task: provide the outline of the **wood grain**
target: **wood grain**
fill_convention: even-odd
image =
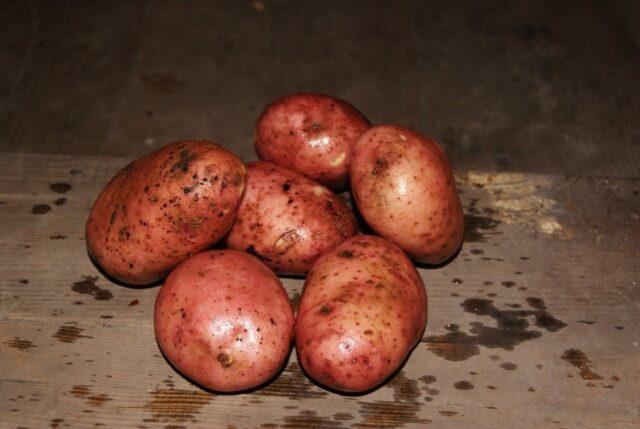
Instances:
[[[212,139],[228,145],[246,161],[254,159],[253,127],[262,109],[272,100],[288,92],[315,91],[336,95],[353,103],[374,123],[396,123],[408,126],[440,141],[456,168],[620,176],[640,176],[640,64],[638,54],[640,10],[635,0],[604,2],[596,0],[515,2],[505,1],[445,1],[399,0],[392,1],[293,0],[191,1],[188,6],[171,0],[113,0],[106,2],[29,0],[0,2],[0,151],[113,156],[138,156],[165,143],[188,138]]]
[[[86,256],[83,229],[90,206],[105,182],[129,160],[122,158],[0,154],[0,428],[80,427],[361,428],[423,427],[482,428],[508,427],[629,428],[640,426],[640,401],[636,392],[640,377],[640,303],[638,258],[640,249],[640,180],[473,173],[459,174],[458,180],[467,214],[467,241],[453,262],[438,268],[420,268],[430,297],[428,331],[402,369],[381,388],[362,396],[345,396],[326,391],[310,382],[298,367],[294,352],[281,376],[260,390],[236,395],[221,395],[201,390],[175,372],[161,355],[153,338],[152,307],[157,288],[132,288],[109,282]],[[302,288],[302,280],[283,279],[289,294],[294,299]]]

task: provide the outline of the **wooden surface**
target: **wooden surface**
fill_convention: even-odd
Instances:
[[[0,151],[135,157],[171,141],[188,138],[212,139],[230,146],[246,161],[253,159],[253,126],[265,104],[284,93],[317,90],[350,100],[374,123],[399,123],[438,139],[458,170],[476,169],[557,174],[640,176],[640,24],[640,3],[636,0],[525,1],[329,0],[211,0],[201,1],[145,0],[78,1],[74,0],[0,1]]]
[[[173,370],[159,352],[153,335],[152,308],[157,287],[141,289],[112,284],[93,266],[86,254],[82,229],[90,207],[101,187],[127,159],[4,154],[0,154],[0,428],[122,427],[155,428],[205,427],[224,428],[383,428],[431,426],[441,428],[625,428],[640,427],[640,275],[640,180],[632,179],[573,178],[514,174],[459,173],[458,178],[467,215],[467,240],[455,261],[436,269],[421,269],[430,300],[427,333],[400,372],[379,389],[362,396],[343,396],[323,390],[303,377],[293,353],[285,371],[272,383],[257,392],[235,395],[216,395],[193,386]],[[286,288],[294,301],[299,295],[303,281],[285,279]]]

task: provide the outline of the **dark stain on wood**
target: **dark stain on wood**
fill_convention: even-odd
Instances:
[[[474,197],[471,201],[467,209],[468,213],[464,215],[465,221],[464,242],[469,243],[481,243],[487,241],[487,236],[501,234],[501,232],[495,230],[503,221],[493,218],[482,212],[476,207],[478,199]]]
[[[438,380],[437,379],[435,376],[431,375],[428,375],[421,377],[420,380],[427,385],[429,385],[434,383]]]
[[[460,303],[465,311],[480,316],[489,316],[497,322],[497,327],[490,327],[478,322],[471,322],[470,335],[466,333],[455,330],[443,335],[426,337],[421,341],[428,344],[429,349],[435,354],[448,360],[455,361],[465,360],[479,353],[479,346],[490,348],[500,348],[510,351],[522,342],[538,338],[542,335],[539,331],[529,329],[529,322],[526,317],[534,316],[536,325],[550,332],[555,332],[567,326],[564,322],[557,319],[544,310],[500,310],[494,306],[491,300],[476,298],[471,298]],[[535,302],[539,307],[545,304],[541,300]]]
[[[91,339],[91,336],[82,335],[83,329],[73,325],[68,324],[60,326],[57,332],[52,336],[59,341],[65,343],[75,343],[78,339],[83,338]]]
[[[529,297],[527,298],[526,299],[527,303],[533,308],[540,310],[546,310],[546,305],[542,299],[533,297]]]
[[[49,187],[51,191],[58,193],[65,193],[72,189],[72,187],[70,184],[62,182],[58,182],[54,183],[51,183]]]
[[[304,375],[298,363],[292,362],[287,367],[285,371],[274,381],[258,391],[252,393],[252,395],[265,396],[284,397],[295,400],[303,400],[309,398],[317,398],[326,397],[329,393],[312,384]]]
[[[67,238],[67,236],[65,235],[55,234],[57,235],[51,235],[50,238],[52,240],[63,240]]]
[[[70,391],[70,392],[73,396],[83,398],[89,395],[90,391],[89,387],[85,385],[74,385]]]
[[[446,417],[453,417],[457,415],[458,415],[458,413],[454,411],[446,410],[441,410],[443,411],[439,411],[439,414]]]
[[[565,351],[562,356],[562,359],[567,361],[580,370],[580,375],[583,379],[588,380],[600,380],[604,377],[592,371],[590,359],[581,350],[572,348]]]
[[[297,415],[285,416],[283,424],[275,426],[262,425],[263,428],[274,427],[285,429],[331,429],[344,427],[342,421],[329,417],[319,416],[316,411],[306,410],[302,410]]]
[[[470,390],[474,388],[473,384],[468,381],[464,380],[453,383],[454,388],[458,390]]]
[[[459,325],[455,324],[451,323],[453,324],[449,324],[445,325],[445,329],[448,331],[452,332],[456,332],[460,330],[460,329]]]
[[[83,276],[84,280],[74,282],[71,288],[74,292],[91,295],[97,300],[109,300],[113,298],[112,292],[106,289],[101,288],[95,284],[99,277],[89,276]]]
[[[443,335],[435,336],[429,336],[422,339],[422,342],[426,343],[431,352],[438,356],[450,361],[462,361],[479,354],[478,339],[463,332],[455,331]]]
[[[50,429],[55,429],[60,427],[60,426],[64,421],[64,419],[60,418],[55,418],[51,420],[50,421]]]
[[[358,413],[364,418],[362,422],[353,424],[352,427],[357,428],[399,428],[409,424],[427,424],[432,422],[428,419],[418,417],[418,414],[424,401],[420,401],[421,392],[418,386],[417,380],[407,378],[402,370],[395,377],[388,382],[386,386],[394,390],[393,397],[394,401],[358,401],[359,407]]]
[[[106,394],[95,394],[87,397],[87,403],[95,407],[99,407],[103,405],[104,403],[113,400]]]
[[[32,207],[31,212],[31,213],[40,215],[41,214],[45,214],[51,211],[51,207],[47,204],[37,204]]]
[[[100,407],[105,403],[112,400],[107,394],[92,394],[90,386],[84,385],[74,385],[70,391],[71,394],[75,397],[85,399],[86,404],[95,407]]]
[[[295,292],[291,300],[294,311],[297,311],[300,301],[301,297],[301,294],[297,292]]]
[[[155,389],[150,392],[151,398],[142,408],[152,414],[151,422],[173,423],[196,422],[195,417],[200,413],[202,408],[214,399],[214,395],[198,390],[192,390],[172,389]]]
[[[352,415],[348,413],[337,413],[333,415],[333,419],[337,421],[348,421],[353,419],[354,418],[353,415]]]
[[[54,201],[54,205],[59,206],[65,205],[68,200],[66,197],[62,197],[60,198],[59,198]]]
[[[501,368],[507,370],[515,370],[517,367],[517,365],[513,363],[509,362],[504,362],[500,364],[500,366]]]
[[[8,345],[8,346],[22,351],[26,351],[30,349],[31,348],[36,348],[37,346],[31,343],[33,342],[26,340],[24,340],[18,337],[15,337],[12,339],[4,342],[4,344]]]

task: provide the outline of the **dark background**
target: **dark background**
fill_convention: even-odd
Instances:
[[[264,105],[281,94],[298,91],[326,92],[352,102],[375,123],[388,122],[410,126],[441,141],[457,169],[516,171],[563,174],[625,176],[640,176],[640,1],[344,1],[98,1],[41,1],[0,1],[0,151],[87,155],[138,156],[175,139],[210,138],[231,147],[246,160],[255,158],[252,148],[253,124]]]

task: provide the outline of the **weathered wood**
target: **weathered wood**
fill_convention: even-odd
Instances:
[[[293,352],[286,370],[274,382],[254,392],[236,395],[219,395],[201,390],[177,374],[162,357],[153,337],[152,308],[157,288],[131,288],[111,283],[93,266],[86,254],[83,235],[87,212],[101,188],[127,159],[0,154],[0,427],[199,427],[378,428],[435,426],[460,428],[531,427],[630,428],[640,426],[640,404],[637,387],[640,381],[640,293],[638,288],[640,240],[640,181],[476,173],[457,176],[467,212],[467,240],[456,259],[441,268],[420,268],[430,296],[428,331],[400,372],[380,388],[363,396],[344,396],[321,389],[302,375]],[[294,300],[302,286],[302,280],[283,279],[289,293]]]
[[[0,1],[2,60],[0,64],[0,151],[113,156],[139,156],[170,141],[187,138],[209,138],[230,146],[245,160],[256,159],[252,144],[253,126],[265,104],[285,93],[300,91],[326,92],[346,99],[358,106],[373,123],[400,123],[439,139],[456,168],[622,176],[640,176],[640,66],[638,55],[640,9],[634,0],[603,1],[441,1],[403,0],[387,1],[297,0],[190,1],[188,6],[172,0],[50,1]]]

